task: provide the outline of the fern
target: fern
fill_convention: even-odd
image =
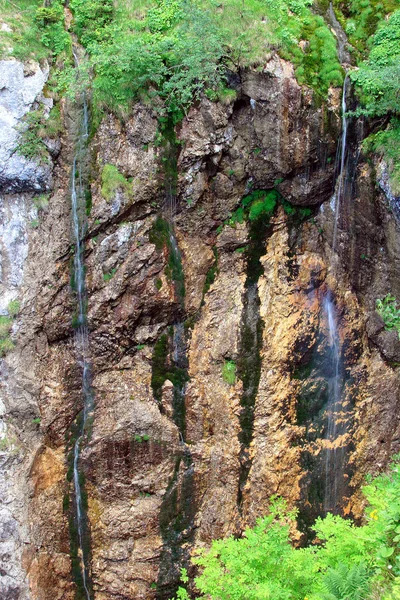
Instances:
[[[329,569],[324,579],[324,584],[327,593],[324,596],[324,600],[364,600],[369,590],[370,574],[365,565],[361,563],[350,568],[343,564],[339,564],[336,569]]]

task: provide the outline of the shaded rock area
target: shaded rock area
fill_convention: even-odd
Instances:
[[[358,492],[366,473],[384,469],[392,453],[400,450],[398,343],[375,315],[375,301],[390,291],[400,299],[399,229],[382,192],[377,191],[371,168],[361,155],[356,172],[352,204],[346,205],[339,225],[337,253],[331,251],[335,215],[329,203],[333,190],[334,160],[340,127],[339,104],[319,105],[310,91],[297,85],[291,64],[273,56],[262,70],[240,72],[236,99],[228,104],[200,100],[175,130],[179,143],[176,205],[165,195],[164,148],[158,144],[157,118],[149,107],[138,104],[125,123],[108,114],[93,137],[89,151],[91,204],[85,246],[88,317],[95,409],[80,457],[90,526],[91,572],[95,600],[171,598],[193,547],[205,547],[215,538],[239,532],[267,512],[270,495],[281,495],[300,510],[301,536],[323,508],[327,418],[327,380],[332,376],[329,361],[328,327],[322,304],[328,293],[334,298],[343,371],[346,432],[337,442],[346,456],[338,511],[359,517],[362,507]],[[53,176],[56,183],[47,206],[33,216],[39,223],[32,228],[33,193],[3,196],[2,295],[22,302],[12,333],[17,348],[1,359],[2,399],[0,410],[10,444],[1,448],[2,473],[0,492],[7,502],[0,515],[2,555],[9,556],[1,589],[4,599],[73,600],[77,591],[71,560],[71,512],[67,497],[71,476],[71,425],[81,409],[81,369],[75,354],[72,325],[76,304],[71,266],[73,259],[69,189],[71,142],[65,135]],[[278,202],[253,259],[254,229],[249,222],[226,223],[245,195],[259,189],[277,189],[292,206]],[[243,419],[244,400],[249,396],[242,354],[258,362],[260,373],[249,410],[250,420]],[[254,354],[245,351],[247,322],[259,342]],[[118,168],[116,183],[105,192],[106,165]],[[249,302],[249,280],[257,294],[251,318],[243,319]],[[183,275],[185,292],[176,282]]]

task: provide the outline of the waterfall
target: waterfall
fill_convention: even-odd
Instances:
[[[336,247],[338,225],[340,214],[340,207],[345,187],[344,185],[345,181],[345,167],[347,136],[347,126],[348,126],[346,114],[347,109],[346,102],[346,93],[348,78],[347,72],[343,83],[342,100],[342,125],[341,148],[337,190],[335,194],[335,207],[334,228],[332,250],[335,251]]]
[[[85,217],[86,213],[84,179],[84,167],[88,135],[88,109],[86,95],[82,93],[82,113],[79,133],[73,160],[71,179],[71,198],[74,242],[75,240],[74,271],[77,299],[77,326],[75,330],[75,344],[79,362],[82,370],[82,387],[83,413],[80,420],[78,416],[78,435],[74,445],[73,462],[73,476],[76,513],[82,580],[85,593],[87,600],[91,600],[91,595],[89,587],[89,564],[88,553],[84,543],[85,531],[85,518],[79,472],[80,447],[84,437],[88,419],[93,411],[93,405],[94,401],[91,383],[91,371],[89,359],[89,346],[87,322],[86,318],[87,298],[85,281],[84,250]],[[74,52],[76,66],[79,68],[77,57]]]
[[[339,443],[339,436],[344,433],[342,422],[342,399],[343,379],[341,371],[340,355],[341,351],[337,324],[338,320],[336,308],[331,294],[329,292],[323,302],[323,308],[327,323],[328,330],[329,354],[328,400],[326,409],[327,413],[326,453],[325,464],[325,482],[324,511],[337,513],[340,500],[338,490],[343,473],[344,448]]]

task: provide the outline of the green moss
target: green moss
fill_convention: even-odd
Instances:
[[[170,598],[174,597],[179,584],[182,568],[188,566],[190,557],[190,546],[195,529],[193,525],[197,507],[195,488],[195,473],[192,459],[189,449],[186,447],[183,453],[178,456],[176,460],[174,472],[163,499],[159,517],[160,529],[163,541],[157,585],[157,598]]]
[[[168,336],[164,333],[157,341],[154,346],[152,361],[151,385],[154,397],[160,404],[162,397],[162,388],[167,378],[168,369],[167,368],[167,360],[169,349]]]
[[[101,193],[107,202],[111,202],[115,197],[118,191],[125,193],[128,197],[132,197],[132,186],[122,174],[118,170],[114,165],[109,164],[105,164],[101,173]]]
[[[162,286],[162,280],[159,278],[158,277],[155,283],[156,288],[159,292],[161,290]]]
[[[168,251],[168,261],[165,272],[167,279],[174,282],[176,291],[178,298],[182,299],[185,295],[185,291],[184,276],[181,256],[177,244],[171,240],[175,240],[173,231],[168,221],[160,216],[158,216],[154,222],[149,233],[149,241],[155,245],[158,251],[161,251],[165,246]]]
[[[166,245],[168,248],[170,233],[170,226],[168,222],[159,215],[153,223],[149,233],[149,241],[156,246],[157,251],[161,251]]]
[[[117,268],[113,268],[110,272],[106,273],[103,274],[103,280],[106,282],[110,281],[114,276],[117,270]]]
[[[223,379],[226,383],[230,385],[234,385],[236,381],[236,364],[234,361],[230,360],[226,360],[223,365],[222,368],[222,375]]]

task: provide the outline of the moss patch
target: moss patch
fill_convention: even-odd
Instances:
[[[101,173],[101,194],[107,202],[111,202],[115,197],[118,191],[125,193],[128,197],[132,197],[132,186],[122,174],[118,170],[113,164],[105,164]]]

